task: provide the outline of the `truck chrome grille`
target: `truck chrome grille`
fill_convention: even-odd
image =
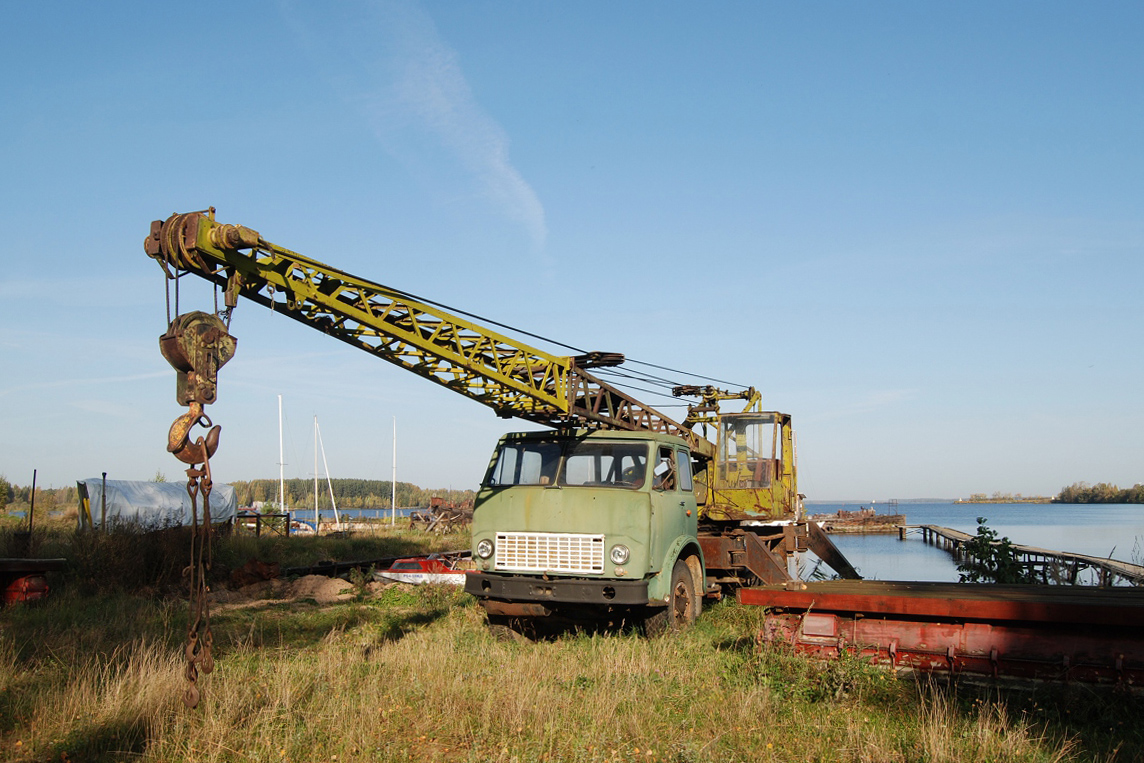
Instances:
[[[555,572],[586,574],[600,574],[604,572],[605,536],[567,533],[534,533],[502,532],[496,534],[495,569],[508,571]]]

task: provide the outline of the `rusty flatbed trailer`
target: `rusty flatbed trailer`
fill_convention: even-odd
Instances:
[[[1000,677],[1118,684],[1127,687],[1144,687],[1144,590],[1065,586],[1009,586],[978,584],[868,581],[828,581],[740,589],[738,597],[741,603],[768,607],[761,638],[767,643],[788,644],[801,653],[833,659],[847,652],[887,667],[957,675],[963,673]]]

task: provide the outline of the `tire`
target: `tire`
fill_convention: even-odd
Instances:
[[[697,597],[691,572],[686,563],[681,559],[676,561],[673,568],[667,606],[659,609],[645,620],[644,628],[647,635],[654,636],[682,630],[693,624],[698,617]]]
[[[495,640],[503,642],[528,642],[532,640],[530,634],[532,629],[520,619],[494,615],[487,615],[487,621],[488,631]]]

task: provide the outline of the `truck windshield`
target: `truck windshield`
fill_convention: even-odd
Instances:
[[[647,459],[647,445],[640,443],[582,441],[570,445],[559,480],[561,485],[576,486],[616,487],[634,489],[642,486],[646,477]]]
[[[493,486],[526,485],[548,485],[553,483],[558,468],[561,451],[560,443],[553,441],[506,442],[500,450],[495,466],[489,476],[488,485]]]
[[[486,484],[492,487],[520,485],[546,486],[558,483],[565,486],[611,487],[637,489],[643,486],[648,471],[647,445],[643,443],[588,441],[563,442],[530,440],[504,443],[499,452]]]

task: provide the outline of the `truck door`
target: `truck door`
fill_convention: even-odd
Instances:
[[[663,560],[669,545],[682,535],[695,536],[697,522],[695,498],[692,489],[692,480],[689,452],[666,445],[659,445],[652,471],[652,527],[651,554],[657,569],[673,560]]]

